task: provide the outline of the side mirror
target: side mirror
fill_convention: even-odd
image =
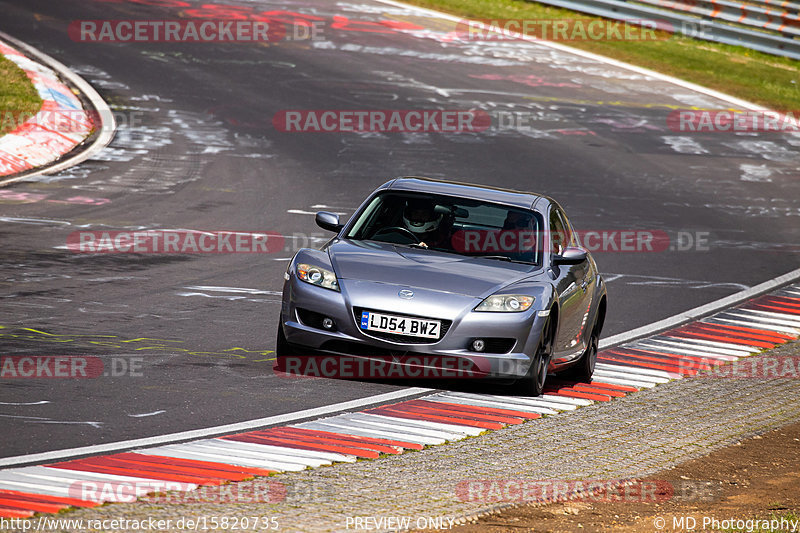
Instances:
[[[339,223],[339,216],[333,213],[321,211],[316,213],[315,220],[317,225],[323,229],[338,233],[342,229],[343,225]]]
[[[564,265],[573,265],[582,263],[587,260],[587,251],[576,247],[568,247],[559,255],[555,255],[552,262],[557,265],[561,264]]]

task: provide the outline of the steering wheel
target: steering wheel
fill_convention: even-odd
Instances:
[[[379,241],[379,237],[392,234],[396,234],[411,238],[413,243],[418,244],[422,241],[412,232],[405,227],[395,226],[390,227],[386,227],[379,230],[374,234],[372,238]],[[405,244],[404,242],[399,244]]]

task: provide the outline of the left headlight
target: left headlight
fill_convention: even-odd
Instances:
[[[296,265],[296,274],[299,279],[308,283],[332,290],[340,291],[337,279],[333,272],[314,265],[300,263]]]
[[[522,295],[493,295],[488,297],[474,309],[475,311],[486,312],[522,312],[528,310],[534,302],[535,298],[530,296]]]

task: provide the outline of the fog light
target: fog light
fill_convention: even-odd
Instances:
[[[479,352],[483,352],[485,348],[485,341],[481,339],[475,339],[472,343],[472,347],[473,351]]]
[[[334,325],[334,320],[328,317],[325,317],[322,321],[322,325],[324,329],[329,330],[333,329]]]

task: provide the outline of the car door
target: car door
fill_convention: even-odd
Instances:
[[[597,267],[591,256],[587,253],[587,260],[575,266],[576,267],[573,271],[577,282],[584,294],[584,300],[580,311],[579,324],[579,330],[577,336],[577,345],[581,347],[581,351],[584,350],[588,342],[593,324],[588,324],[589,316],[592,308],[596,303],[598,275]],[[570,237],[570,246],[582,248],[575,231],[563,210],[559,210]]]
[[[560,314],[558,333],[556,338],[554,359],[556,363],[570,360],[585,349],[585,344],[583,328],[588,311],[591,294],[587,280],[591,267],[588,260],[576,265],[555,265],[552,260],[568,246],[575,246],[577,242],[573,234],[572,228],[562,210],[556,203],[550,207],[549,222],[550,261],[559,302]]]

